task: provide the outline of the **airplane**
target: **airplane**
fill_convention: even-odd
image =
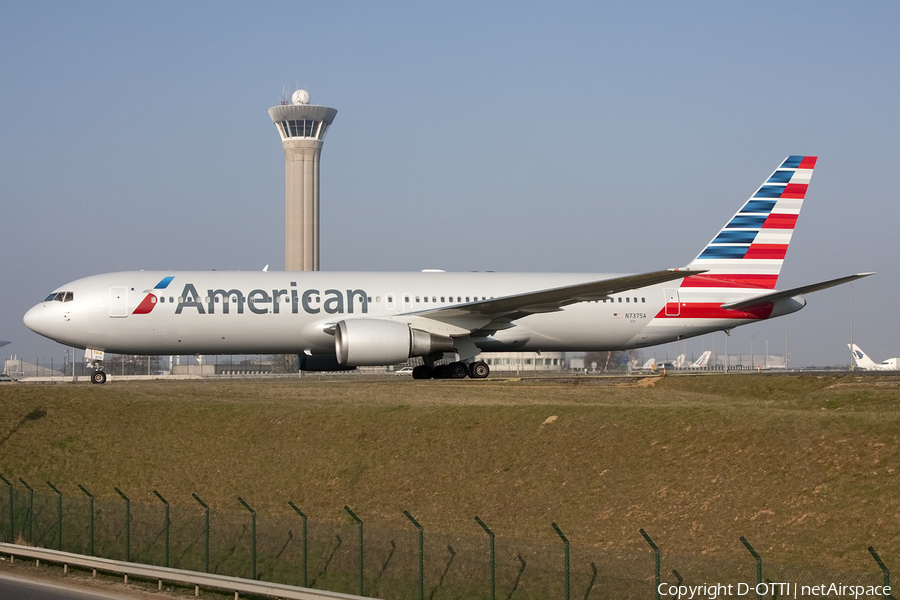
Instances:
[[[637,373],[646,372],[651,373],[656,372],[657,368],[657,363],[655,358],[651,358],[644,362],[642,366],[637,367],[637,363],[635,360],[633,371]]]
[[[687,368],[691,369],[702,369],[707,367],[712,353],[708,351],[704,351],[698,359]]]
[[[871,359],[855,344],[848,344],[855,363],[857,368],[861,370],[883,371],[896,370],[900,369],[900,357],[890,358],[880,363],[876,363]]]
[[[191,354],[297,354],[300,370],[323,371],[398,364],[419,356],[424,362],[414,370],[414,379],[488,377],[489,365],[477,359],[480,352],[529,351],[609,351],[642,348],[680,340],[793,313],[807,305],[802,295],[859,279],[873,273],[860,273],[780,291],[775,286],[817,159],[813,156],[788,156],[692,261],[684,267],[629,275],[620,274],[451,272],[432,270],[411,273],[329,272],[128,271],[86,277],[61,286],[23,316],[29,329],[65,345],[110,353],[156,355]],[[102,361],[96,360],[91,379],[96,384],[106,382]],[[454,362],[439,365],[448,353]]]

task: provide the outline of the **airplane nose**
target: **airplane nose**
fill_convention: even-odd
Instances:
[[[37,305],[27,311],[23,318],[24,324],[31,330],[37,333],[41,334],[41,326],[43,322],[43,310],[41,305]]]

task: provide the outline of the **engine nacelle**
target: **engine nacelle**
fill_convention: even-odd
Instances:
[[[335,329],[335,350],[338,363],[344,366],[376,366],[400,363],[414,356],[425,356],[434,352],[448,352],[453,350],[453,340],[449,337],[435,335],[418,329],[414,329],[405,323],[395,321],[376,319],[352,319],[339,322]]]

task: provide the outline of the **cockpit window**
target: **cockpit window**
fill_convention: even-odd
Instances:
[[[52,301],[68,302],[73,301],[74,297],[73,292],[56,292],[50,295],[43,301],[47,302]]]

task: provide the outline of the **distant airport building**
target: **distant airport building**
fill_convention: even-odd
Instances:
[[[311,105],[308,91],[298,90],[293,93],[289,103],[285,98],[281,105],[270,108],[268,112],[280,135],[285,155],[285,271],[319,271],[319,162],[325,136],[337,113],[336,109],[323,106]]]
[[[569,369],[566,358],[566,353],[560,352],[508,352],[504,353],[498,352],[482,353],[479,358],[490,366],[492,372],[513,372],[523,374],[561,372]]]
[[[733,370],[737,371],[746,370],[766,370],[777,369],[784,370],[786,367],[784,356],[776,355],[757,354],[719,355],[714,354],[709,363],[709,370]]]
[[[52,359],[49,365],[43,365],[36,363],[27,362],[15,356],[12,356],[4,362],[3,372],[17,379],[28,377],[50,377],[61,376],[67,373],[71,375],[71,370],[70,366],[64,363],[63,365],[53,364]]]

